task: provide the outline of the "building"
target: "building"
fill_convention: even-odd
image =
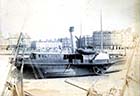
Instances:
[[[50,51],[54,50],[55,51],[62,49],[62,42],[61,42],[57,40],[48,40],[44,41],[38,40],[40,41],[32,41],[31,46],[31,48],[35,50],[46,51]]]
[[[17,33],[15,34],[9,34],[9,37],[7,38],[2,37],[4,36],[0,36],[0,43],[1,41],[0,45],[0,49],[8,49],[6,50],[11,49],[16,47],[19,36],[19,34]],[[25,34],[23,34],[24,42],[24,46],[26,47],[30,47],[30,41],[31,37],[30,39],[29,35]]]
[[[132,32],[132,28],[127,28],[127,29],[112,31],[102,31],[103,35],[103,48],[106,49],[110,49],[114,50],[127,48],[132,48],[134,45],[134,39],[135,35],[133,31]],[[88,48],[88,47],[92,48],[92,47],[96,49],[101,49],[101,31],[94,31],[92,35],[93,36],[85,36],[77,38],[76,44],[77,48]]]
[[[9,41],[6,39],[2,37],[0,37],[0,49],[3,50],[8,49]]]
[[[62,42],[62,48],[71,48],[72,45],[71,42],[70,38],[64,37],[66,38],[62,38],[58,40],[61,42]]]
[[[7,37],[8,43],[8,45],[10,49],[15,47],[17,44],[17,42],[19,38],[19,33],[14,33],[16,34],[10,34],[8,38]],[[30,47],[30,43],[31,39],[29,35],[26,33],[24,34],[23,35],[24,46],[26,47]]]
[[[128,28],[124,30],[122,30],[120,31],[122,35],[122,47],[126,48],[130,48],[134,47],[134,41],[135,35],[134,37],[135,34],[132,29],[133,28]]]
[[[93,42],[93,37],[88,35],[78,38],[77,39],[76,44],[77,48],[93,48],[94,47]]]
[[[121,49],[122,47],[122,37],[123,39],[121,32],[117,31],[112,31],[111,34],[111,47],[109,48],[114,49]]]
[[[121,48],[122,36],[119,32],[114,31],[110,32],[112,31],[103,31],[103,48],[106,49],[120,49]],[[93,36],[93,44],[96,49],[100,49],[101,47],[101,31],[94,31],[93,34],[92,38]]]
[[[50,39],[48,41],[48,39],[44,41],[38,40],[40,41],[32,41],[31,44],[31,49],[33,50],[48,51],[55,51],[59,52],[60,50],[67,53],[67,52],[71,52],[71,43],[70,39],[66,37],[67,38],[52,39],[54,40]]]

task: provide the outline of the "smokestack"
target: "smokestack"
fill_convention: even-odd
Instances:
[[[71,41],[71,49],[72,53],[74,53],[74,49],[73,42],[73,37],[72,33],[74,30],[74,26],[71,26],[69,29]]]

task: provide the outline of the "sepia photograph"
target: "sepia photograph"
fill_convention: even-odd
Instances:
[[[0,96],[140,96],[140,0],[0,0]]]

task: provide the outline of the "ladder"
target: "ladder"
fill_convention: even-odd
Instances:
[[[23,70],[24,62],[22,62],[22,65],[20,71],[17,70],[14,65],[16,64],[16,59],[19,54],[19,53],[21,46],[21,45],[23,41],[23,36],[22,32],[21,32],[18,39],[17,44],[15,48],[12,53],[12,56],[14,56],[12,59],[12,64],[9,64],[10,67],[8,71],[9,71],[5,82],[5,85],[2,92],[1,96],[24,96],[23,87]],[[24,48],[23,50],[23,56],[24,54]]]

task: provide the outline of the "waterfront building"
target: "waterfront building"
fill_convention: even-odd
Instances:
[[[0,50],[4,50],[8,49],[9,42],[8,41],[8,40],[2,37],[0,37]]]
[[[115,31],[103,31],[103,48],[106,49],[120,49],[121,48],[122,36],[119,32]],[[92,38],[93,36],[93,44],[96,49],[100,49],[101,47],[101,31],[94,31],[93,34]]]
[[[17,44],[18,39],[19,37],[19,33],[14,33],[16,34],[9,34],[9,37],[7,39],[9,44],[8,44],[10,49],[15,47]],[[31,38],[30,37],[26,32],[24,35],[23,33],[24,43],[25,48],[26,47],[30,47]]]
[[[128,28],[124,30],[121,30],[122,38],[122,47],[127,48],[127,49],[130,48],[134,47],[134,40],[135,36],[134,38],[134,33],[132,29],[133,28]]]
[[[70,38],[64,37],[66,38],[62,38],[58,40],[61,42],[62,42],[62,48],[71,48],[72,45],[71,42]]]
[[[6,50],[15,48],[16,47],[19,36],[19,33],[14,33],[16,34],[9,34],[9,37],[7,38],[2,37],[4,36],[0,36],[0,43],[1,41],[0,45],[0,49],[5,49],[3,50],[7,49]],[[29,35],[25,33],[24,35],[23,33],[24,37],[23,35],[24,41],[24,46],[26,47],[30,47],[30,41],[31,39]]]
[[[92,36],[87,35],[80,38],[76,41],[77,48],[91,48],[100,49],[101,47],[101,32],[99,31],[94,31]],[[115,32],[115,33],[108,31],[103,31],[103,47],[104,49],[108,49],[112,47],[113,48],[112,46],[120,46],[118,42],[117,41],[121,36],[119,35],[121,34],[119,34]]]
[[[76,41],[76,44],[78,48],[93,48],[94,47],[93,42],[93,37],[92,36],[86,35],[86,36],[81,37],[83,38],[78,38],[80,39]]]
[[[39,40],[41,41],[35,41],[31,43],[35,43],[35,45],[34,45],[36,50],[40,50],[47,51],[54,50],[54,51],[62,48],[62,43],[59,41],[56,40],[52,41],[54,40],[49,40],[43,41]]]

